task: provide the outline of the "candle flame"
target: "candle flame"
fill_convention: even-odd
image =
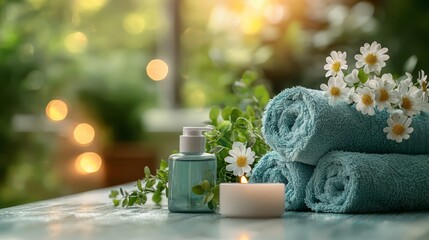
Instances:
[[[242,176],[241,179],[241,183],[243,183],[247,184],[248,182],[246,177],[244,176]]]

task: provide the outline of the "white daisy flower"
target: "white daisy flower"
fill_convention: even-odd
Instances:
[[[353,86],[354,84],[359,82],[360,80],[358,76],[359,72],[360,71],[356,69],[352,69],[354,70],[349,74],[346,76],[345,76],[344,80],[349,86]]]
[[[374,41],[371,45],[367,43],[365,43],[363,47],[360,48],[360,50],[361,54],[359,54],[355,55],[355,59],[357,60],[356,64],[356,68],[360,68],[364,67],[364,72],[367,74],[374,72],[377,74],[380,74],[381,68],[385,67],[386,65],[385,61],[389,60],[389,56],[385,53],[389,52],[387,48],[381,48],[380,44]]]
[[[422,69],[419,73],[419,78],[417,80],[419,84],[422,91],[422,98],[424,102],[428,102],[428,96],[427,89],[428,85],[427,78],[427,74],[426,76],[424,72]]]
[[[229,152],[230,156],[226,157],[225,160],[229,164],[225,167],[227,171],[233,171],[234,176],[243,176],[245,172],[246,173],[250,173],[251,169],[250,165],[253,164],[254,160],[255,154],[251,149],[250,147],[246,149],[245,145],[243,143],[239,142],[234,142],[232,146],[232,148]]]
[[[400,93],[399,106],[404,112],[405,115],[412,116],[420,113],[421,109],[421,104],[422,92],[421,90],[414,86],[409,87],[409,88],[400,86],[399,93]]]
[[[324,65],[324,69],[328,71],[325,76],[325,77],[334,76],[332,77],[338,76],[343,77],[344,75],[342,71],[342,69],[346,70],[348,67],[346,60],[346,52],[342,52],[338,51],[339,52],[332,51],[330,54],[326,59],[327,64]]]
[[[375,101],[377,108],[380,111],[386,108],[390,110],[392,109],[392,104],[397,104],[399,101],[399,93],[396,89],[395,91],[396,84],[391,74],[387,74],[383,74],[381,78],[375,77],[375,78],[368,81],[368,86],[373,89],[374,93]]]
[[[351,89],[346,87],[346,83],[339,77],[331,77],[328,81],[328,85],[324,84],[321,84],[320,88],[324,91],[325,91],[325,96],[329,97],[329,102],[330,104],[334,104],[342,100],[347,102],[350,90]]]
[[[387,138],[390,140],[394,140],[398,143],[401,143],[403,139],[409,139],[410,135],[413,131],[414,129],[410,126],[412,122],[411,118],[406,116],[401,112],[403,111],[398,111],[394,113],[393,113],[389,119],[387,121],[388,127],[386,127],[382,130],[387,134]]]
[[[373,92],[367,87],[360,87],[355,91],[357,92],[353,97],[354,102],[358,104],[356,104],[356,109],[364,114],[367,114],[371,116],[375,114],[374,105],[375,107],[375,101]]]

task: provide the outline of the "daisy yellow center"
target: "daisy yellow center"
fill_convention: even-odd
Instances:
[[[332,96],[336,97],[340,96],[341,92],[339,88],[337,87],[332,87],[330,90],[331,97]]]
[[[244,156],[240,155],[242,156],[238,156],[236,160],[236,163],[238,167],[245,167],[247,164],[247,158],[248,157]]]
[[[362,102],[364,105],[369,106],[373,104],[373,101],[372,96],[371,96],[367,94],[363,94],[362,98]]]
[[[423,92],[427,92],[427,82],[425,81],[423,81],[421,85],[422,86],[422,90]]]
[[[392,131],[395,135],[400,136],[405,132],[405,127],[403,126],[404,125],[399,124],[395,125],[392,129]]]
[[[384,102],[388,100],[389,96],[389,95],[388,91],[384,89],[380,89],[379,92],[380,96],[379,100],[380,102]]]
[[[340,62],[336,61],[337,62],[333,63],[331,69],[336,72],[339,72],[340,70],[341,65]]]
[[[411,110],[413,105],[411,100],[407,97],[406,96],[402,98],[402,108],[406,110]]]
[[[372,65],[376,64],[377,60],[377,56],[375,54],[371,53],[369,54],[365,57],[365,61],[368,65]]]

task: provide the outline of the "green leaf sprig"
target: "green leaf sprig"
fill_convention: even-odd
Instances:
[[[219,185],[217,184],[213,185],[207,180],[202,180],[200,184],[193,187],[192,188],[192,192],[197,195],[204,195],[203,202],[208,205],[209,209],[213,209],[219,205]]]
[[[135,186],[135,189],[128,191],[122,188],[118,190],[111,190],[109,197],[112,199],[114,206],[130,207],[136,205],[143,205],[147,202],[148,194],[152,194],[152,200],[155,204],[159,205],[162,200],[162,194],[167,187],[168,179],[168,165],[165,160],[161,160],[160,168],[156,170],[156,174],[152,175],[150,170],[147,166],[144,168],[145,178],[141,180],[138,180]],[[165,191],[166,195],[169,191]]]
[[[238,182],[239,178],[235,176],[230,172],[226,171],[227,164],[224,160],[229,154],[233,143],[237,141],[244,143],[254,151],[257,157],[260,157],[271,149],[264,141],[261,130],[262,126],[262,119],[263,111],[270,98],[268,91],[263,84],[255,84],[258,77],[256,72],[246,71],[240,80],[234,83],[233,90],[234,94],[239,98],[239,107],[227,106],[222,109],[217,106],[213,107],[209,113],[210,123],[214,129],[206,134],[207,138],[207,150],[211,153],[215,154],[217,158],[217,183],[234,182]],[[252,168],[260,159],[256,158]]]

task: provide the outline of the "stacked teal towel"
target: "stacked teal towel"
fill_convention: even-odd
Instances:
[[[263,156],[253,170],[250,182],[260,183],[273,182],[286,183],[286,193],[285,197],[286,201],[285,206],[287,210],[294,210],[298,211],[303,210],[307,210],[308,208],[305,203],[305,189],[309,180],[314,170],[314,166],[309,165],[298,162],[287,162],[276,152],[272,151]]]
[[[297,87],[285,90],[271,100],[264,113],[262,130],[266,141],[273,150],[262,158],[252,172],[252,182],[286,182],[286,210],[303,210],[308,207],[313,211],[350,213],[351,212],[376,212],[429,209],[429,130],[429,114],[423,113],[414,117],[412,124],[414,131],[409,139],[399,144],[388,139],[383,131],[388,117],[388,112],[378,112],[373,116],[364,115],[356,110],[354,105],[342,103],[330,106],[323,92]]]
[[[354,106],[343,103],[329,105],[328,100],[322,91],[308,89],[300,87],[296,87],[285,90],[273,98],[268,105],[263,116],[263,134],[267,143],[285,159],[289,161],[297,161],[309,164],[316,165],[319,159],[332,150],[339,150],[355,152],[378,153],[428,154],[429,154],[429,131],[427,131],[429,120],[429,115],[424,113],[413,118],[412,126],[414,131],[409,139],[399,144],[394,141],[388,140],[382,129],[387,126],[388,113],[384,112],[378,113],[373,116],[364,115],[356,110]]]
[[[313,210],[322,212],[349,213],[356,212],[378,212],[393,211],[416,210],[425,210],[429,209],[429,155],[374,154],[333,151],[322,158],[318,164],[307,186],[305,203]]]

